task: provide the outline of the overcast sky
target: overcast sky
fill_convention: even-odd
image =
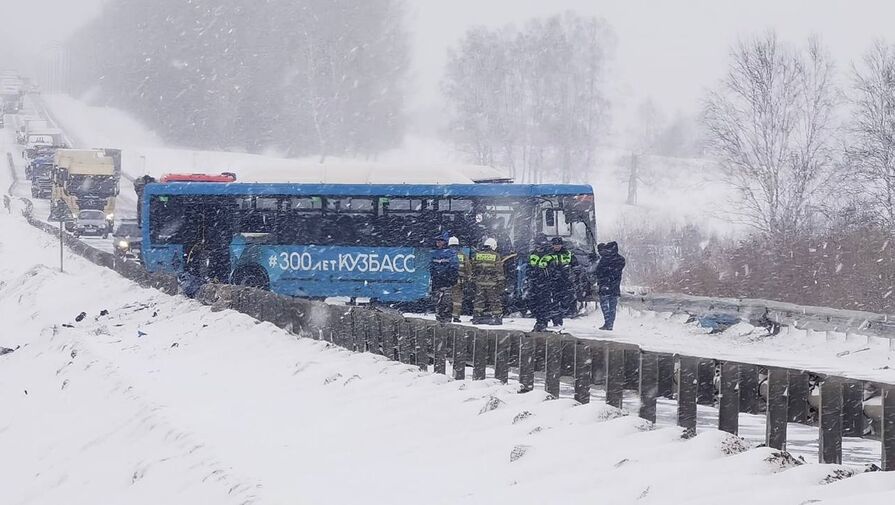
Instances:
[[[528,19],[571,10],[604,18],[616,33],[617,45],[613,68],[613,93],[621,111],[625,103],[634,104],[650,96],[667,112],[695,110],[704,89],[716,81],[724,71],[729,46],[739,37],[775,27],[784,40],[800,42],[813,33],[821,34],[841,69],[847,69],[853,59],[857,59],[875,37],[887,37],[895,43],[895,0],[575,0],[405,0],[411,11],[414,52],[413,76],[415,91],[410,104],[416,109],[438,102],[438,85],[447,49],[472,25],[502,26],[509,23],[522,24]],[[17,44],[40,50],[54,39],[61,39],[96,12],[103,0],[0,0],[1,38],[16,38]]]

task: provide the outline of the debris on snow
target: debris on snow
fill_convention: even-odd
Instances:
[[[502,405],[505,405],[505,402],[504,402],[495,396],[489,395],[487,400],[485,404],[479,411],[479,415],[492,411],[498,408]]]
[[[513,419],[512,424],[516,424],[533,416],[532,412],[525,410],[516,415]]]
[[[513,462],[519,459],[525,455],[532,446],[526,445],[516,445],[512,450],[510,456],[510,462]]]
[[[342,374],[338,372],[332,375],[331,375],[324,380],[323,384],[326,385],[330,384],[338,380],[343,377]]]

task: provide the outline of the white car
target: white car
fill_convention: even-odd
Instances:
[[[101,236],[108,239],[109,231],[109,225],[104,212],[100,210],[81,210],[78,214],[73,231],[74,237],[85,236]]]

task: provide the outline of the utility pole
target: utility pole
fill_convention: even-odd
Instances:
[[[60,272],[64,274],[64,269],[63,260],[64,256],[63,235],[63,228],[64,228],[62,218],[59,221],[59,238],[60,260]]]

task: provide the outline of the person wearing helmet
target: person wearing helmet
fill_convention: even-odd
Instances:
[[[473,324],[502,324],[503,309],[502,304],[502,297],[504,286],[504,275],[503,260],[497,249],[497,240],[489,237],[484,242],[484,247],[473,255],[472,262],[472,278],[475,289]]]
[[[452,316],[453,322],[460,322],[460,315],[461,317],[471,275],[470,262],[466,254],[460,246],[459,240],[456,236],[451,236],[448,241],[448,245],[455,253],[459,262],[458,281],[452,288]]]
[[[456,252],[447,247],[448,235],[446,233],[434,237],[435,247],[431,254],[430,276],[431,280],[431,295],[434,299],[436,312],[436,320],[440,322],[451,322],[452,305],[452,291],[458,280],[459,264]]]

